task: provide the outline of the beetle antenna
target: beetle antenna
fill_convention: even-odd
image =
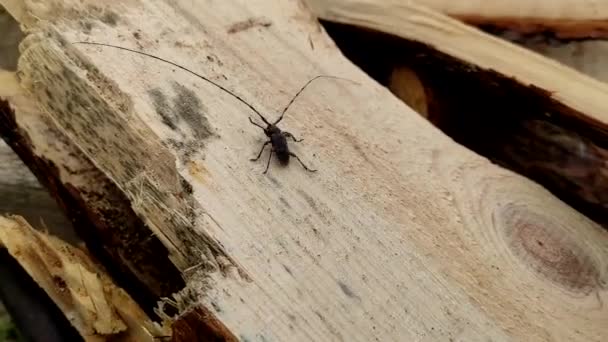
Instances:
[[[220,89],[229,94],[244,104],[252,110],[268,125],[270,124],[260,113],[260,112],[247,102],[239,96],[217,83],[189,69],[178,64],[163,58],[152,55],[144,52],[115,45],[107,44],[103,43],[89,42],[79,41],[81,42],[75,42],[72,44],[80,44],[95,45],[109,47],[128,51],[149,57],[167,63],[183,70],[215,86]]]
[[[352,80],[340,77],[327,75],[318,75],[308,81],[294,96],[283,110],[280,116],[273,124],[276,125],[281,121],[284,115],[289,108],[294,102],[297,97],[303,92],[306,87],[314,81],[320,78],[330,78],[343,80],[351,82],[356,84],[360,84],[359,83]]]

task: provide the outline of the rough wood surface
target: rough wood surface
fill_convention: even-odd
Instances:
[[[69,237],[73,239],[76,232],[101,261],[117,260],[113,265],[105,264],[121,285],[128,289],[139,302],[148,306],[153,305],[159,297],[167,296],[185,286],[175,267],[166,257],[167,251],[158,240],[152,236],[149,229],[133,211],[124,195],[76,146],[70,144],[69,140],[50,117],[43,115],[39,106],[23,93],[15,77],[12,81],[7,79],[0,87],[0,92],[13,104],[21,109],[18,118],[10,108],[5,108],[6,102],[0,100],[0,133],[5,140],[28,166],[51,194],[59,205],[54,211],[57,216],[61,215],[59,208],[70,219],[75,229]],[[51,226],[50,231],[66,231]],[[16,203],[10,199],[6,200],[10,203]]]
[[[128,295],[114,284],[104,271],[90,259],[86,252],[69,245],[53,236],[35,230],[20,216],[0,216],[0,248],[6,248],[9,252],[38,284],[46,292],[79,332],[85,341],[105,341],[111,338],[117,341],[153,341],[153,337],[167,336],[161,327],[154,324]]]
[[[23,44],[19,66],[20,86],[41,109],[38,114],[51,120],[87,158],[127,196],[133,209],[169,250],[172,262],[182,271],[188,285],[174,304],[189,317],[188,312],[222,325],[216,334],[247,340],[271,341],[300,340],[461,340],[466,341],[549,340],[600,341],[606,334],[608,233],[530,181],[498,167],[458,145],[347,61],[302,4],[295,1],[131,1],[103,3],[88,1],[52,1],[10,9],[31,32]],[[263,163],[250,163],[264,139],[261,131],[247,122],[253,113],[233,98],[189,74],[140,55],[109,48],[72,44],[81,40],[117,44],[168,58],[221,83],[273,117],[306,81],[317,74],[330,74],[357,80],[360,86],[334,80],[319,81],[305,91],[290,110],[281,126],[306,139],[292,149],[320,172],[307,174],[296,162],[283,169],[274,163],[268,175],[262,175]],[[234,32],[239,23],[262,17],[265,24]],[[17,126],[25,103],[13,103]]]
[[[329,20],[376,30],[372,32],[348,27],[325,24],[343,51],[377,79],[395,85],[393,69],[405,64],[417,71],[423,82],[429,120],[457,141],[500,164],[536,180],[569,203],[598,222],[608,227],[608,168],[608,129],[605,100],[608,93],[607,85],[561,64],[530,51],[483,33],[440,14],[417,5],[406,6],[392,2],[340,1],[331,2],[323,1],[316,7],[319,15]],[[392,81],[387,75],[393,71]]]
[[[48,193],[40,184],[30,171],[4,141],[0,141],[0,194],[0,213],[12,213],[20,215],[30,222],[34,227],[47,229],[62,238],[72,242],[77,241],[69,222]],[[12,83],[13,76],[7,71],[16,69],[18,53],[18,44],[23,35],[19,29],[18,23],[0,6],[0,32],[2,36],[0,43],[0,96],[7,96],[14,92],[8,85]]]
[[[590,98],[601,99],[608,96],[608,88],[605,84],[541,55],[506,42],[499,38],[484,34],[480,31],[412,2],[404,3],[392,0],[336,0],[330,1],[308,0],[313,11],[321,18],[331,21],[364,27],[426,44],[441,52],[480,68],[492,70],[549,91],[554,99],[589,116],[589,120],[595,120],[603,124],[608,123],[608,112],[603,100],[589,101]]]
[[[448,0],[417,0],[416,2],[475,25],[486,25],[506,29],[515,30],[521,33],[535,33],[550,34],[563,38],[600,38],[608,36],[608,2],[601,0],[498,0],[491,1],[469,0],[452,1]]]
[[[608,41],[588,41],[572,42],[561,44],[529,41],[529,42],[519,40],[518,43],[527,48],[537,52],[578,70],[603,82],[608,83]]]

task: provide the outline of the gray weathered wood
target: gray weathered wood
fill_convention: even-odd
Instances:
[[[6,212],[21,215],[27,219],[34,227],[48,229],[52,232],[74,242],[74,235],[71,231],[69,223],[55,202],[23,163],[7,145],[4,141],[0,141],[0,212]],[[17,46],[23,35],[19,28],[17,21],[0,5],[0,32],[2,36],[0,40],[0,70],[15,70],[17,65],[18,50]]]

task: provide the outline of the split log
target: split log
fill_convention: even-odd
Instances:
[[[498,0],[490,1],[468,0],[453,1],[449,0],[417,0],[416,2],[474,25],[481,26],[494,30],[498,29],[515,31],[521,34],[543,34],[563,39],[582,38],[604,38],[608,36],[608,3],[604,1],[555,0]]]
[[[109,339],[124,341],[153,341],[155,337],[160,337],[168,335],[161,326],[154,324],[132,299],[121,289],[114,284],[102,268],[91,260],[85,251],[76,248],[52,236],[34,230],[21,216],[0,216],[0,248],[5,248],[9,253],[26,271],[29,275],[48,295],[78,331],[85,341],[105,341]],[[34,330],[45,329],[39,326],[29,328]]]
[[[41,3],[2,1],[26,29],[16,76],[18,91],[0,106],[2,134],[36,172],[53,190],[67,189],[55,195],[84,209],[96,201],[70,201],[88,196],[79,189],[104,182],[109,188],[95,189],[103,196],[109,192],[121,199],[111,207],[142,221],[125,225],[119,239],[129,239],[129,229],[149,229],[148,239],[162,243],[157,259],[174,266],[180,275],[156,275],[186,284],[174,297],[178,314],[173,325],[173,340],[216,338],[226,340],[450,340],[505,340],[514,339],[598,341],[608,333],[605,323],[607,287],[608,233],[531,181],[498,166],[455,143],[344,58],[308,10],[298,2],[270,0],[198,2],[190,1],[100,2],[67,0]],[[341,76],[360,84],[328,79],[314,83],[296,100],[280,126],[306,140],[291,148],[319,172],[307,173],[295,160],[285,168],[272,163],[269,173],[263,176],[264,163],[249,162],[264,141],[262,131],[247,121],[258,116],[232,96],[178,68],[128,51],[77,43],[81,41],[116,44],[157,55],[183,65],[235,92],[272,119],[307,81],[320,73]],[[91,231],[106,231],[113,217],[103,210],[89,210],[81,221]],[[155,268],[141,238],[128,253],[143,268]],[[111,254],[113,264],[125,264],[127,260]],[[132,275],[144,284],[149,284],[141,274]],[[74,159],[80,167],[71,169]]]
[[[384,84],[390,83],[390,87],[397,95],[398,79],[404,86],[417,89],[426,103],[422,106],[417,103],[413,108],[427,108],[424,116],[457,141],[498,163],[538,181],[564,200],[608,228],[608,106],[604,100],[608,95],[607,85],[566,66],[505,41],[501,40],[419,5],[395,4],[391,1],[311,1],[312,6],[320,17],[335,23],[347,24],[353,26],[325,25],[346,55]],[[415,72],[420,81],[412,82],[398,76],[398,71],[404,66]],[[403,101],[412,101],[408,96],[402,97]]]
[[[75,242],[74,235],[70,230],[70,223],[58,209],[57,205],[24,164],[4,141],[0,141],[0,194],[0,213],[9,212],[22,216],[36,228],[52,230],[60,237],[71,242]],[[0,6],[0,31],[2,35],[0,42],[0,90],[5,96],[10,94],[9,86],[13,81],[13,74],[5,70],[15,71],[18,58],[18,45],[23,36],[16,21]]]

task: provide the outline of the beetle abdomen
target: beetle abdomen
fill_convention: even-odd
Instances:
[[[280,134],[274,134],[270,137],[273,148],[277,158],[281,164],[285,165],[288,164],[290,156],[287,141],[283,135],[279,133]]]
[[[289,161],[290,156],[288,152],[284,152],[282,153],[276,153],[277,158],[282,165],[286,165],[290,162]]]

